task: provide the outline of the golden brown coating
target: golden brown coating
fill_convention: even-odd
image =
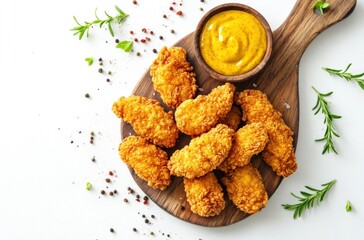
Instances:
[[[127,98],[123,97],[113,104],[112,109],[116,116],[123,119],[123,121],[131,124],[135,132],[139,135],[146,138],[149,141],[161,147],[169,148],[174,146],[179,135],[179,131],[174,121],[172,112],[165,112],[158,101],[153,99],[149,99],[145,97],[133,95]]]
[[[241,128],[235,133],[232,146],[228,156],[218,168],[220,170],[226,172],[230,170],[234,169],[239,166],[241,167],[247,165],[250,161],[251,157],[261,152],[265,147],[269,140],[267,131],[262,123],[252,123],[248,124]]]
[[[191,140],[190,144],[180,150],[176,150],[171,157],[168,163],[168,167],[173,175],[182,176],[189,179],[202,176],[216,168],[227,156],[232,145],[232,140],[234,133],[232,129],[222,124],[218,124],[216,127],[198,137]]]
[[[160,51],[158,57],[155,59],[150,68],[150,73],[153,82],[154,90],[160,93],[161,98],[166,105],[174,109],[178,107],[185,100],[194,98],[198,88],[196,84],[195,73],[193,72],[193,68],[186,59],[186,51],[180,47],[172,47],[168,50],[167,47],[163,47]]]
[[[131,136],[124,139],[122,143],[119,146],[119,154],[121,159],[130,167],[131,167],[140,178],[148,182],[148,185],[156,189],[164,190],[171,182],[171,178],[169,169],[167,168],[168,158],[167,153],[158,147],[150,143],[142,137],[138,136]]]
[[[268,195],[266,191],[259,171],[250,164],[243,167],[239,167],[229,172],[226,176],[222,178],[222,182],[226,187],[229,198],[239,209],[249,214],[253,214],[259,211],[264,208],[268,201]]]
[[[263,123],[268,132],[269,141],[262,153],[263,158],[267,164],[271,166],[273,170],[280,176],[286,177],[295,172],[297,168],[297,164],[293,146],[293,133],[289,127],[285,124],[281,114],[275,110],[265,94],[258,90],[244,90],[244,91],[235,95],[235,102],[240,105],[241,105],[243,113],[243,120],[248,122],[248,124],[254,122],[259,122]]]
[[[233,84],[227,83],[226,84],[215,88],[207,95],[201,95],[197,96],[197,98],[184,101],[176,110],[175,115],[177,126],[183,133],[193,136],[197,136],[203,133],[208,131],[217,124],[218,120],[227,114],[230,110],[232,106],[235,87]]]
[[[205,175],[201,177],[197,178],[189,179],[184,178],[184,187],[186,194],[187,200],[191,207],[191,211],[201,216],[206,217],[214,216],[219,214],[223,210],[225,206],[225,202],[222,188],[213,172],[210,172]]]
[[[237,131],[241,122],[242,114],[241,115],[241,111],[238,106],[233,105],[230,111],[223,117],[217,122],[228,126],[234,130],[235,131]]]
[[[282,121],[267,121],[265,125],[268,132],[269,138],[269,142],[266,147],[262,153],[263,158],[267,164],[271,166],[274,171],[279,175],[285,177],[290,175],[295,172],[297,168],[296,157],[295,157],[293,145],[292,146],[293,139],[292,137],[293,133],[289,127]]]

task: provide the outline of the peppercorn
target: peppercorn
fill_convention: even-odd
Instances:
[[[109,193],[110,196],[113,196],[114,194],[111,190]]]
[[[138,195],[137,193],[136,198],[138,198],[139,200],[140,197],[139,193]]]
[[[159,39],[162,40],[163,40],[163,36],[159,36]]]
[[[114,233],[114,229],[112,228],[110,228],[110,232]]]
[[[149,220],[147,219],[145,219],[145,223],[148,224],[149,222]]]
[[[169,9],[170,10],[171,10],[172,12],[173,8],[171,5]]]
[[[150,217],[154,219],[156,217],[154,215],[150,215],[152,216]]]
[[[138,39],[136,38],[134,38],[134,42],[138,42]]]
[[[135,228],[131,229],[135,232],[137,232],[137,229]]]
[[[142,217],[143,218],[147,217],[143,214]]]
[[[139,56],[141,55],[140,52],[137,52],[136,55]]]
[[[175,14],[179,15],[182,15],[182,11],[179,11]]]
[[[95,162],[96,160],[95,156],[94,155],[91,159],[92,162]]]
[[[148,201],[149,199],[146,195],[145,197],[144,195],[143,200]]]
[[[119,43],[119,39],[115,39],[115,43]]]
[[[200,0],[200,2],[204,2],[204,0]]]
[[[164,13],[163,18],[167,18],[167,17]]]
[[[101,62],[102,60],[102,58],[100,58],[97,60]]]
[[[90,94],[88,93],[86,93],[85,96],[86,98],[90,98]]]
[[[108,78],[105,80],[108,82],[110,82],[110,79]]]
[[[141,39],[141,42],[144,43],[147,41],[145,39]]]
[[[149,32],[151,33],[149,34],[154,35],[154,32],[152,31]]]
[[[157,50],[155,49],[153,49],[153,53],[157,53]]]
[[[127,200],[129,199],[125,198],[122,200],[126,203],[129,201]]]
[[[102,67],[101,69],[100,67],[98,70],[99,73],[102,73],[103,71]]]
[[[103,196],[105,194],[105,190],[101,190],[100,194],[101,193]]]
[[[170,31],[172,34],[175,33],[175,32],[172,28]]]
[[[105,180],[108,184],[109,183],[111,182],[110,178],[106,178]]]
[[[148,32],[147,31],[146,28],[143,28],[142,31],[144,33]]]
[[[135,0],[133,0],[133,4],[137,4],[137,1]]]

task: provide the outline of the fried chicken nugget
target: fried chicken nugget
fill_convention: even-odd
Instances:
[[[249,214],[253,214],[259,211],[264,208],[268,201],[268,195],[266,191],[259,171],[250,164],[243,167],[239,167],[229,172],[226,176],[222,178],[222,182],[226,187],[229,198],[239,209]]]
[[[189,179],[197,177],[200,177],[213,170],[227,157],[232,144],[232,139],[235,132],[227,126],[219,123],[215,128],[212,128],[209,132],[202,134],[202,135],[191,140],[190,144],[180,150],[176,150],[172,155],[168,163],[168,167],[173,175],[182,176]]]
[[[171,148],[175,145],[179,134],[179,131],[174,121],[172,112],[165,112],[158,101],[153,99],[149,99],[145,97],[133,95],[127,98],[123,97],[113,104],[112,109],[116,116],[123,119],[123,121],[131,124],[135,132],[139,135],[146,138],[149,141],[161,147]]]
[[[131,136],[124,139],[122,143],[119,146],[119,154],[121,159],[130,167],[131,167],[140,178],[148,182],[148,185],[155,189],[164,190],[171,182],[171,177],[169,169],[167,167],[168,157],[167,153],[158,147],[150,143],[142,137],[138,136]]]
[[[268,132],[269,141],[262,153],[263,158],[267,164],[271,166],[273,170],[280,176],[287,177],[297,170],[297,164],[293,146],[293,132],[284,122],[281,113],[275,110],[265,94],[258,90],[245,90],[242,92],[235,95],[235,102],[242,106],[243,115],[242,119],[248,123],[257,122],[263,123]]]
[[[163,47],[160,51],[158,57],[155,59],[150,68],[150,73],[155,91],[159,92],[164,103],[168,106],[174,109],[178,107],[185,100],[194,98],[198,88],[196,84],[195,73],[193,72],[193,68],[186,59],[186,50],[180,47],[172,47],[168,50],[167,47]]]
[[[222,188],[213,172],[210,172],[205,175],[201,177],[197,178],[189,179],[184,178],[184,187],[186,194],[187,200],[191,207],[191,211],[201,216],[206,217],[214,216],[219,214],[223,210],[225,206],[225,202]]]
[[[227,114],[227,115],[221,118],[218,122],[219,123],[227,125],[235,131],[237,131],[239,126],[241,122],[241,118],[242,116],[241,111],[238,106],[233,105],[231,109]]]
[[[269,140],[267,131],[262,123],[252,123],[246,125],[235,132],[232,146],[228,156],[218,168],[220,170],[226,172],[229,170],[232,170],[239,166],[241,167],[247,165],[250,161],[251,157],[261,152],[266,146]]]
[[[231,110],[235,88],[234,84],[226,83],[225,85],[219,86],[215,88],[207,95],[201,95],[197,96],[197,98],[184,101],[176,110],[175,115],[177,126],[183,133],[193,136],[197,136],[203,133],[208,131],[217,124],[217,122]]]

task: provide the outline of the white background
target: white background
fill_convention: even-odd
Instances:
[[[120,122],[111,111],[111,104],[121,96],[128,96],[156,56],[151,50],[171,45],[194,29],[202,15],[211,8],[226,1],[206,0],[204,4],[197,0],[183,1],[183,16],[179,17],[168,10],[172,1],[158,0],[138,0],[138,5],[133,5],[131,0],[111,1],[88,0],[66,1],[57,0],[49,1],[42,0],[0,2],[0,216],[0,239],[54,239],[205,239],[364,239],[363,153],[364,115],[364,92],[355,84],[328,75],[320,67],[346,68],[347,64],[352,63],[351,73],[363,72],[364,40],[363,22],[364,1],[359,0],[355,10],[350,17],[320,34],[307,49],[300,62],[299,86],[300,90],[300,128],[296,153],[299,167],[297,172],[283,181],[263,211],[229,227],[209,228],[194,225],[175,218],[152,203],[146,206],[137,202],[128,194],[127,187],[131,187],[144,196],[132,179],[127,168],[119,159],[117,148],[120,141]],[[145,26],[156,33],[148,44],[134,44],[134,53],[127,53],[115,48],[114,40],[104,28],[93,27],[90,31],[90,36],[79,41],[69,29],[76,25],[71,16],[75,16],[81,21],[94,19],[94,11],[97,7],[99,17],[103,18],[105,9],[113,16],[116,12],[113,5],[118,6],[130,15],[125,23],[114,27],[117,39],[131,39],[129,31],[133,29],[138,37],[144,36],[140,30]],[[321,92],[335,92],[330,98],[332,112],[344,117],[334,122],[341,136],[335,142],[339,154],[321,155],[323,145],[313,140],[322,136],[325,129],[322,115],[313,115],[312,109],[317,98],[310,86],[314,86]],[[307,185],[317,187],[334,179],[338,180],[320,206],[306,211],[300,219],[292,220],[293,212],[284,210],[280,204],[296,202],[289,192],[299,193]],[[262,12],[274,30],[284,21],[295,3],[290,0],[269,1],[257,0],[241,1]],[[104,71],[111,71],[111,75],[98,73],[98,57],[103,57]],[[114,197],[100,195],[100,189],[119,191]],[[348,214],[344,209],[347,199],[351,201],[354,210]],[[95,57],[95,63],[89,67],[84,60],[87,57]],[[112,183],[104,182],[110,170],[118,176],[111,177]],[[95,131],[95,142],[92,146],[89,141],[91,131]],[[146,214],[153,224],[145,224],[141,214]],[[90,191],[85,190],[86,181],[94,185]],[[163,42],[158,39],[159,35],[165,36]],[[90,93],[91,99],[84,98],[86,93]],[[123,202],[124,197],[130,199],[128,204]],[[108,231],[111,227],[115,229],[115,234]],[[132,231],[133,226],[138,229],[137,233]],[[90,161],[94,155],[97,162]],[[175,34],[170,33],[171,28],[175,30]],[[139,50],[141,57],[135,56]],[[149,218],[152,213],[156,219]]]

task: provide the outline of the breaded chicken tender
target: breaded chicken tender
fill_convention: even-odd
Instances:
[[[164,103],[168,106],[174,109],[178,107],[183,101],[194,98],[198,88],[196,84],[195,73],[193,72],[193,68],[186,59],[186,51],[180,47],[172,47],[168,50],[167,47],[163,47],[160,51],[158,57],[155,59],[150,68],[150,73],[155,91],[159,92]]]
[[[168,163],[168,167],[173,175],[182,176],[189,179],[197,177],[200,177],[213,170],[226,158],[232,145],[232,141],[234,133],[232,129],[227,126],[219,123],[216,127],[198,137],[191,140],[190,144],[180,150],[176,150],[172,155]]]
[[[186,194],[187,200],[191,207],[191,211],[201,216],[206,217],[214,216],[219,214],[223,210],[225,206],[225,202],[222,188],[213,172],[210,172],[205,175],[201,177],[197,178],[189,179],[184,178],[184,186]]]
[[[148,182],[148,185],[156,189],[164,190],[171,182],[171,178],[169,169],[167,167],[168,157],[167,153],[158,147],[150,143],[142,137],[138,136],[131,136],[124,139],[122,143],[119,146],[119,154],[121,159],[130,167],[131,167],[140,178]]]
[[[241,118],[242,116],[241,111],[238,106],[233,105],[230,111],[223,117],[217,122],[228,126],[234,130],[235,131],[237,131],[239,126],[241,122]]]
[[[175,146],[179,133],[179,131],[173,118],[172,112],[165,112],[158,101],[153,99],[149,99],[145,97],[133,95],[127,98],[122,97],[112,105],[112,110],[118,118],[122,118],[124,122],[130,123],[137,134],[145,138],[152,143],[161,147],[171,148],[171,147]]]
[[[222,182],[226,187],[229,198],[239,209],[249,214],[253,214],[259,211],[264,208],[267,203],[268,199],[268,195],[266,191],[259,171],[250,164],[243,167],[239,167],[229,172],[226,176],[222,178]]]
[[[230,151],[228,156],[218,168],[220,170],[226,172],[229,170],[232,170],[239,166],[241,167],[247,165],[250,161],[251,157],[261,152],[266,146],[269,140],[267,131],[262,123],[254,123],[248,124],[238,130],[234,135],[233,143]]]
[[[183,133],[193,136],[197,136],[203,133],[208,131],[217,124],[217,122],[231,110],[235,88],[234,84],[226,83],[226,84],[215,88],[207,95],[201,95],[197,96],[197,98],[184,101],[176,110],[175,115],[177,126]]]
[[[271,166],[273,170],[280,176],[286,177],[296,171],[297,167],[296,159],[293,146],[293,133],[289,127],[284,122],[281,113],[275,110],[265,94],[258,90],[244,90],[244,91],[235,95],[235,102],[241,106],[243,113],[242,119],[248,123],[259,122],[263,123],[268,132],[269,141],[262,153],[263,158],[267,164]]]

